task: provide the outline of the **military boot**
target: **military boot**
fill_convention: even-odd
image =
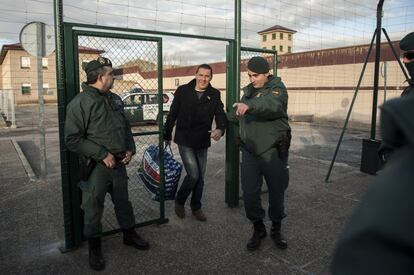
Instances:
[[[287,242],[286,240],[281,233],[281,222],[277,222],[273,221],[272,223],[271,232],[271,237],[274,243],[278,248],[282,249],[286,249],[287,247]]]
[[[97,271],[102,270],[105,268],[105,262],[102,254],[101,245],[101,239],[99,238],[91,238],[88,240],[89,250],[89,264],[92,269]]]
[[[265,238],[267,234],[265,226],[263,222],[264,221],[258,221],[253,224],[254,230],[252,237],[249,240],[246,247],[247,247],[247,250],[252,251],[253,251],[259,248],[261,243],[261,239]]]
[[[124,230],[123,233],[123,243],[126,245],[132,246],[140,250],[145,250],[149,249],[150,246],[148,242],[141,238],[136,232],[134,228],[129,228],[131,229]]]

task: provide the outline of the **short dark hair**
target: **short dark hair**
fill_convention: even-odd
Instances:
[[[206,69],[210,70],[211,76],[212,78],[213,74],[213,71],[211,66],[207,64],[202,64],[198,66],[196,70],[196,72],[197,74],[200,68],[205,69]]]
[[[99,75],[104,74],[106,65],[105,67],[100,67],[96,69],[89,72],[88,71],[87,78],[87,84],[95,84],[98,79]]]

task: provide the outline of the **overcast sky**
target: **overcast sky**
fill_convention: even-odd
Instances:
[[[259,47],[259,39],[257,32],[277,24],[297,31],[294,37],[294,52],[369,43],[376,25],[376,12],[377,0],[295,0],[269,1],[242,0],[242,46]],[[154,0],[150,1],[124,0],[64,0],[64,21],[110,26],[212,36],[217,37],[233,38],[234,14],[234,1],[214,0]],[[0,0],[0,45],[19,42],[19,32],[26,23],[33,21],[41,21],[53,26],[53,0]],[[164,58],[173,62],[193,63],[219,61],[225,58],[225,42],[217,42],[206,40],[163,37]],[[404,35],[414,30],[414,0],[385,0],[383,24],[393,40],[399,39]],[[118,50],[127,53],[127,49],[120,48]]]

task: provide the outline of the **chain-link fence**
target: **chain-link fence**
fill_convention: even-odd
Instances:
[[[250,50],[243,50],[243,48],[242,48],[240,56],[241,59],[240,64],[240,86],[241,90],[246,86],[251,83],[250,82],[249,77],[247,71],[247,64],[250,59],[255,56],[261,56],[267,60],[271,69],[269,73],[273,75],[277,76],[277,72],[275,72],[275,62],[277,62],[277,54],[276,52],[274,53],[257,50],[258,51]],[[242,91],[241,91],[240,96],[243,96]]]
[[[88,62],[95,59],[99,56],[107,57],[112,61],[115,79],[112,91],[120,96],[124,103],[125,113],[131,124],[136,146],[136,153],[127,168],[129,180],[129,192],[130,200],[133,206],[137,223],[142,223],[160,218],[160,204],[152,199],[152,195],[146,190],[138,172],[141,165],[144,151],[152,144],[159,145],[159,127],[157,123],[158,113],[158,63],[162,61],[158,54],[158,42],[141,40],[78,35],[78,46],[79,52],[78,56],[79,80],[80,84],[86,80],[84,68]],[[111,199],[108,193],[105,201],[106,205],[102,221],[104,231],[109,231],[119,228],[113,208]],[[88,50],[83,52],[80,50]]]

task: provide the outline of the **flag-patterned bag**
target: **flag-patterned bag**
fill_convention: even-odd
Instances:
[[[155,145],[150,145],[144,152],[141,165],[138,172],[142,182],[145,188],[151,193],[154,200],[159,201],[160,199],[160,189],[159,185],[160,181],[159,156],[159,147]],[[182,168],[182,164],[175,160],[172,153],[171,147],[167,146],[165,149],[169,148],[169,152],[166,150],[164,150],[164,166],[165,188],[165,193],[164,200],[174,200],[178,185],[181,175]]]

